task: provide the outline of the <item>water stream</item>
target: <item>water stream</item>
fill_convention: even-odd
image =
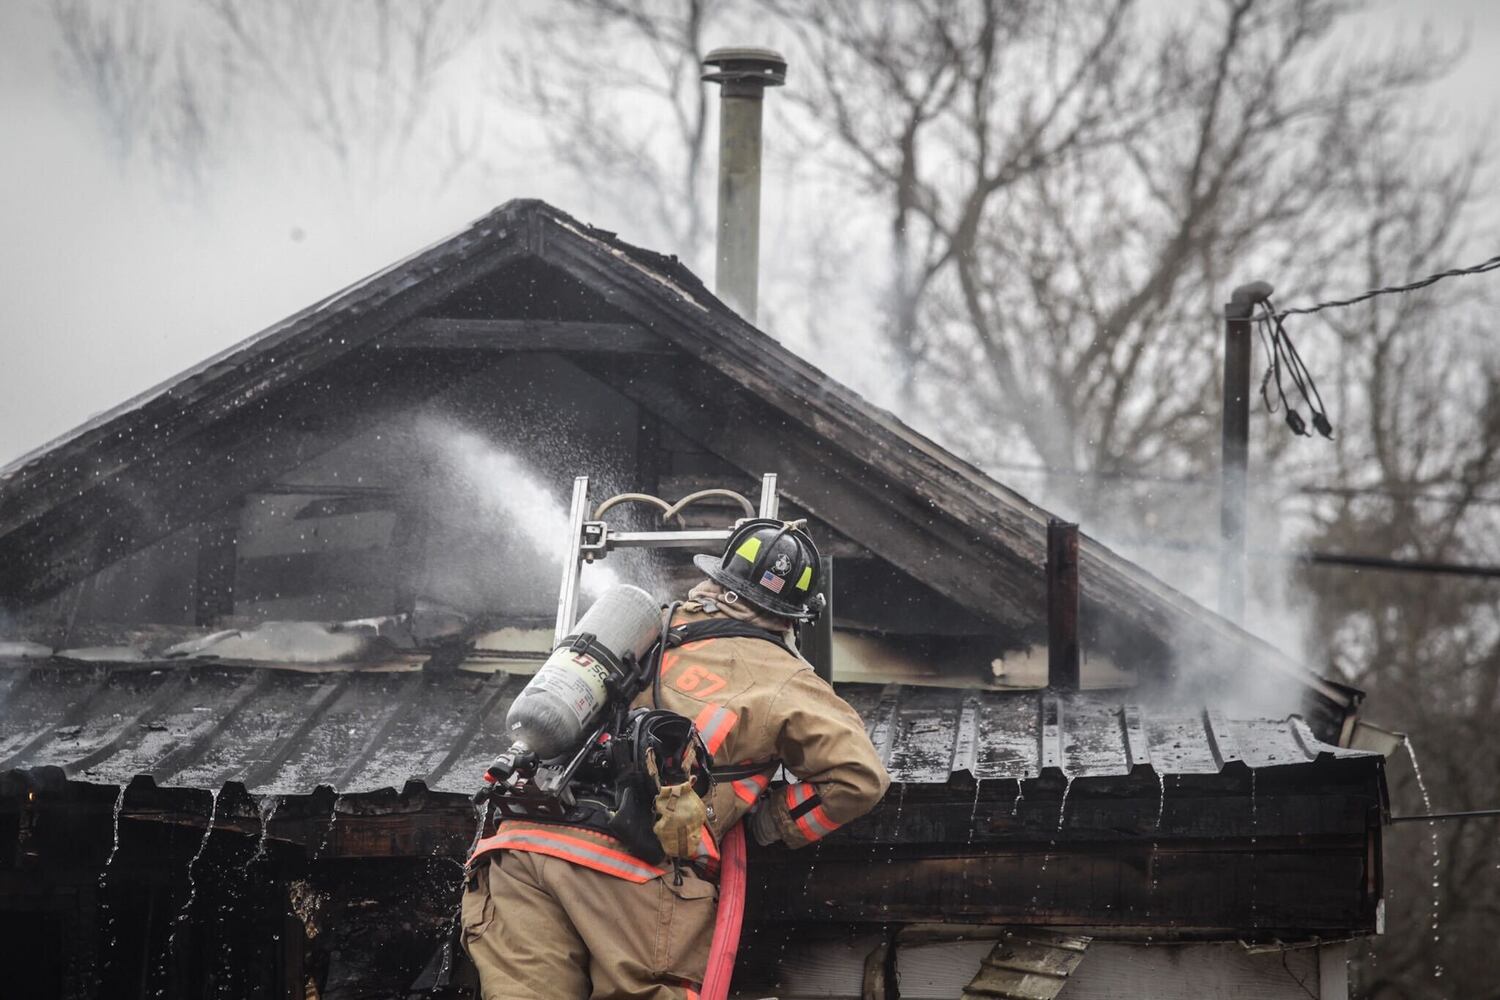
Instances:
[[[432,853],[432,858],[439,861],[445,861],[457,865],[459,870],[458,881],[458,898],[452,908],[452,915],[444,925],[443,937],[440,943],[442,959],[437,978],[438,984],[444,984],[452,968],[454,941],[458,935],[462,912],[461,900],[466,889],[468,870],[464,863],[440,855],[440,847],[434,846]],[[474,844],[482,835],[484,820],[484,812],[481,808]]]
[[[103,890],[109,869],[119,849],[120,843],[120,822],[126,791],[126,785],[122,784],[119,789],[112,808],[112,845],[99,879],[99,889]]]
[[[1445,971],[1437,956],[1437,948],[1441,940],[1440,927],[1440,873],[1441,861],[1439,839],[1435,821],[1429,820],[1428,825],[1432,859],[1432,873],[1431,886],[1432,890],[1431,923],[1432,940],[1434,958],[1433,978],[1441,978]],[[1433,812],[1430,796],[1422,774],[1420,766],[1409,736],[1405,736],[1403,740],[1424,805],[1424,812],[1429,815]]]
[[[1058,843],[1055,835],[1049,839],[1048,849],[1044,856],[1038,872],[1038,878],[1031,902],[1033,909],[1038,905],[1042,886],[1045,880],[1045,874],[1051,862],[1053,850]],[[1064,823],[1067,800],[1074,777],[1065,773],[1065,786],[1060,802],[1057,824],[1055,832],[1061,832]]]
[[[329,821],[319,844],[313,853],[313,859],[318,859],[329,846],[334,829],[338,819],[337,807],[340,799],[336,796],[331,807]]]
[[[1023,800],[1024,796],[1022,781],[1024,779],[1016,778],[1017,788],[1017,792],[1013,802],[1012,813],[1013,817],[1018,815],[1019,806]]]
[[[975,778],[974,795],[969,816],[966,846],[972,846],[974,839],[976,822],[982,784],[982,779]]]
[[[263,796],[258,803],[259,821],[259,830],[256,846],[251,856],[244,866],[244,870],[248,871],[256,862],[265,856],[268,841],[269,825],[281,802],[281,796]]]
[[[1258,906],[1258,865],[1256,859],[1256,851],[1258,823],[1257,771],[1252,767],[1250,771],[1251,779],[1250,796],[1251,814],[1250,837],[1251,886],[1250,903],[1252,928],[1259,927]]]
[[[901,781],[899,786],[896,809],[893,822],[893,835],[890,839],[890,844],[885,863],[888,869],[885,888],[886,902],[882,903],[882,910],[889,912],[889,892],[892,882],[892,878],[889,869],[894,863],[897,847],[900,837],[900,824],[903,811],[906,791],[906,781]]]
[[[1148,864],[1150,879],[1150,887],[1149,896],[1151,911],[1155,912],[1157,895],[1159,887],[1159,839],[1153,838]],[[1156,776],[1159,788],[1159,798],[1158,811],[1155,822],[1154,829],[1159,833],[1163,821],[1166,793],[1165,777],[1162,772],[1153,766],[1153,771]]]
[[[820,840],[808,848],[804,848],[804,853],[810,853],[811,857],[807,864],[801,890],[798,898],[804,900],[808,899],[812,879],[818,863],[823,845]],[[787,988],[782,979],[785,968],[785,954],[790,938],[789,934],[783,932],[774,962],[775,978],[775,988],[779,991]]]
[[[123,783],[119,788],[112,809],[112,844],[105,863],[100,873],[97,884],[98,906],[105,918],[107,934],[105,945],[105,959],[113,951],[117,940],[115,930],[116,918],[108,902],[105,892],[110,868],[119,850],[120,844],[120,823],[127,786]],[[105,966],[101,960],[95,982],[96,993],[101,982]]]
[[[1074,778],[1070,775],[1065,775],[1065,786],[1060,805],[1057,824],[1057,831],[1061,831],[1064,825],[1068,798]]]
[[[495,443],[470,431],[431,421],[423,431],[435,453],[443,459],[443,473],[454,481],[448,484],[462,495],[463,513],[501,519],[542,556],[556,564],[564,561],[569,531],[567,503],[560,502],[549,485],[513,453],[498,448]],[[617,570],[594,563],[580,576],[581,593],[596,596],[621,582]]]
[[[219,789],[210,789],[211,807],[206,826],[197,851],[190,860],[187,867],[188,893],[185,903],[173,920],[167,943],[158,971],[164,975],[168,963],[175,952],[175,944],[179,928],[188,918],[195,900],[197,887],[195,871],[195,867],[205,852],[215,825],[219,793]]]

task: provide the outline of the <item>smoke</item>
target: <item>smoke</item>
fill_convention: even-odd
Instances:
[[[996,476],[1058,516],[1079,522],[1080,530],[1212,612],[1217,609],[1220,577],[1218,485],[1216,481],[1104,479],[1086,474],[1059,480],[1054,473],[1001,469]],[[1251,507],[1245,587],[1246,605],[1243,627],[1293,662],[1318,672],[1312,602],[1290,561],[1264,556],[1297,547],[1297,526],[1277,514],[1274,504]],[[1299,711],[1304,691],[1299,683],[1252,655],[1242,658],[1186,624],[1168,637],[1174,682],[1164,695],[1176,702],[1219,705],[1235,717],[1280,717]],[[1144,678],[1157,673],[1161,665],[1121,663]]]

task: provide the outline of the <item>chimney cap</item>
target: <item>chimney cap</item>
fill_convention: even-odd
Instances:
[[[763,87],[785,85],[787,66],[785,58],[773,50],[747,47],[725,47],[713,50],[704,57],[703,63],[705,70],[700,78],[708,82],[759,85]]]

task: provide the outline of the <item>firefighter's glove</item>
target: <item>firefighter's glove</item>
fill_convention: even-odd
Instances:
[[[679,784],[660,787],[655,800],[655,813],[657,817],[652,829],[668,857],[689,860],[696,858],[704,824],[707,818],[705,805],[690,780]]]
[[[781,831],[776,821],[771,803],[767,801],[763,801],[759,809],[750,814],[746,822],[757,844],[764,846],[783,840]]]

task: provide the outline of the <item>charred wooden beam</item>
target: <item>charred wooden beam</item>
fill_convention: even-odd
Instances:
[[[401,574],[411,570],[411,564],[401,562],[394,551],[373,547],[340,551],[295,552],[244,558],[238,563],[236,592],[241,608],[254,602],[310,595],[362,586],[398,595],[392,601],[392,610],[399,612]],[[393,577],[398,586],[391,590]]]
[[[1078,525],[1052,518],[1048,526],[1046,574],[1047,593],[1048,659],[1048,687],[1076,691],[1080,684],[1078,537]]]
[[[923,844],[826,842],[816,853],[752,847],[749,920],[763,923],[854,924],[949,922],[1170,929],[1176,935],[1262,939],[1374,932],[1380,887],[1368,878],[1371,845],[1354,837],[1308,842],[1197,839],[1119,843],[1029,842],[940,854]],[[430,863],[434,857],[461,858],[473,834],[473,817],[463,796],[447,796],[455,802],[377,812],[356,799],[341,798],[337,822],[329,824],[326,804],[321,812],[284,803],[271,822],[269,842],[324,863]],[[33,868],[96,872],[110,846],[108,798],[100,795],[87,824],[40,798],[32,831]],[[148,824],[178,830],[164,841],[177,845],[169,856],[130,856],[131,871],[179,871],[207,827],[207,804],[199,800],[193,812],[178,812],[132,800],[122,822],[131,830]],[[214,827],[216,837],[259,838],[258,820],[220,803]]]
[[[1260,939],[1375,932],[1378,899],[1364,879],[1366,856],[1362,844],[1309,852],[1260,845],[1203,843],[1113,845],[1092,850],[1076,845],[1060,845],[1049,850],[992,850],[970,856],[930,857],[896,846],[846,856],[825,850],[813,866],[796,860],[794,855],[768,850],[752,852],[751,910],[759,920],[874,923],[960,921],[977,923],[1109,927],[1169,926],[1178,932]]]
[[[615,354],[669,354],[672,350],[669,344],[640,323],[526,319],[468,318],[433,316],[414,319],[381,338],[381,343],[393,348],[407,349],[510,352],[517,351],[543,351]]]

